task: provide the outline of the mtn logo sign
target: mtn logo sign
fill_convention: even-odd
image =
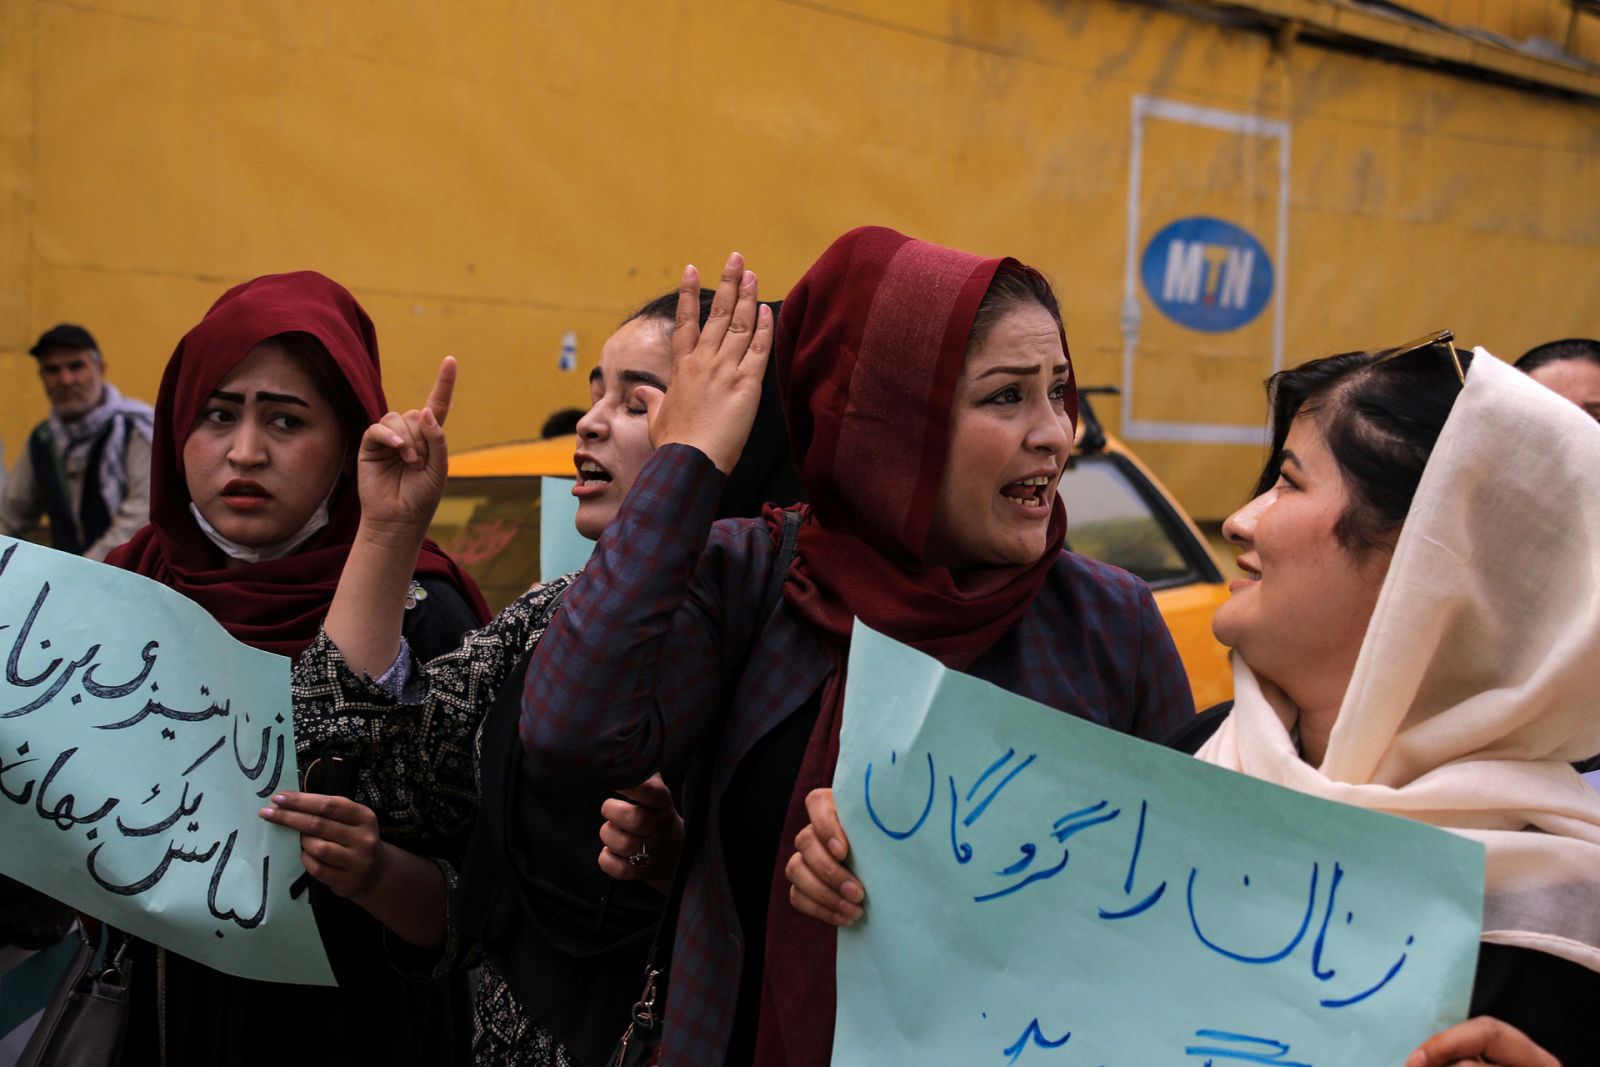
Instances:
[[[1216,333],[1238,329],[1255,319],[1270,302],[1274,283],[1274,267],[1264,247],[1248,231],[1223,220],[1203,215],[1176,220],[1159,231],[1145,248],[1141,263],[1142,282],[1149,297],[1168,318],[1193,330]]]

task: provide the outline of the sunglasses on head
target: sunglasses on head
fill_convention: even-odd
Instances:
[[[1459,381],[1465,386],[1465,374],[1457,351],[1453,343],[1454,335],[1452,330],[1441,330],[1416,339],[1398,347],[1377,358],[1372,365],[1374,366],[1420,350],[1437,348],[1447,353]]]

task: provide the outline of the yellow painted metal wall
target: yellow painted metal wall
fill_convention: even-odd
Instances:
[[[872,222],[977,251],[1013,254],[1048,271],[1062,293],[1081,381],[1132,384],[1131,420],[1156,427],[1259,424],[1259,386],[1279,336],[1284,360],[1404,339],[1440,324],[1509,356],[1550,337],[1600,332],[1600,115],[1591,99],[1541,93],[1369,58],[1120,0],[706,0],[693,4],[468,0],[447,4],[288,0],[0,0],[0,431],[11,459],[45,406],[25,347],[58,319],[81,321],[100,337],[116,382],[149,398],[174,342],[226,286],[262,272],[315,267],[352,286],[377,321],[392,399],[414,403],[445,352],[464,364],[452,440],[462,446],[531,435],[550,409],[585,402],[584,374],[620,313],[671,285],[685,259],[714,267],[730,247],[745,251],[769,295],[780,296],[836,233]],[[1276,287],[1263,314],[1234,332],[1202,334],[1168,319],[1128,270],[1153,236],[1173,219],[1210,213],[1250,231],[1274,262]],[[1197,515],[1220,515],[1239,499],[1260,457],[1260,445],[1143,440],[1130,441]],[[1171,119],[1170,105],[1247,118],[1286,137]],[[563,335],[578,336],[578,370],[557,368]],[[1131,191],[1137,127],[1141,181]]]
[[[1600,62],[1600,13],[1584,10],[1569,0],[1407,0],[1406,6],[1424,15],[1452,25],[1479,28],[1518,42],[1539,38],[1564,47],[1573,56],[1592,64]]]

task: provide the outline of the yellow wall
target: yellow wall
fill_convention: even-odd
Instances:
[[[172,345],[227,285],[264,272],[315,267],[350,285],[377,320],[392,401],[416,403],[442,354],[457,354],[464,368],[451,440],[459,447],[532,435],[548,410],[586,401],[583,374],[622,311],[671,286],[685,259],[713,268],[730,247],[745,251],[770,296],[780,296],[836,233],[863,223],[885,223],[937,242],[1020,257],[1050,272],[1062,294],[1081,382],[1121,381],[1132,101],[1137,94],[1287,122],[1290,133],[1283,332],[1286,360],[1408,338],[1440,324],[1509,356],[1549,337],[1600,333],[1600,111],[1593,104],[1298,44],[1279,51],[1268,36],[1120,0],[708,0],[693,4],[464,0],[450,5],[264,0],[0,0],[0,428],[10,461],[45,407],[25,348],[58,319],[84,322],[100,338],[117,383],[150,398]],[[1165,420],[1259,422],[1258,382],[1271,360],[1258,323],[1236,336],[1184,332],[1145,308],[1134,415]],[[1173,127],[1151,132],[1139,246],[1163,220],[1208,204],[1238,207],[1244,224],[1276,232],[1272,147]],[[1197,515],[1220,515],[1239,499],[1260,457],[1259,445],[1189,445],[1131,441]],[[556,369],[565,331],[579,335],[580,371]]]
[[[1565,47],[1570,54],[1591,64],[1600,63],[1600,13],[1578,9],[1572,0],[1406,0],[1406,7],[1450,25],[1481,28],[1518,42],[1536,37]]]

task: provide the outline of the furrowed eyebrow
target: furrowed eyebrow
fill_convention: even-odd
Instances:
[[[242,405],[245,400],[244,394],[227,392],[220,390],[215,390],[210,394],[212,398]]]
[[[258,401],[268,402],[287,403],[309,408],[309,403],[303,399],[290,394],[282,394],[263,391],[258,391],[256,397]]]
[[[599,367],[592,369],[588,377],[588,381],[592,385],[603,382],[603,376]]]
[[[981,380],[996,375],[1019,376],[1033,376],[1045,369],[1040,365],[1029,365],[1027,366],[1006,366],[992,367],[978,375],[975,380]],[[1067,373],[1068,365],[1065,361],[1054,367],[1051,371],[1052,375],[1062,375]]]
[[[625,370],[619,376],[622,383],[628,385],[649,385],[664,392],[668,389],[666,383],[656,375],[643,371]]]
[[[1043,368],[1037,365],[1030,366],[1002,366],[992,367],[977,376],[979,380],[998,375],[1017,376],[1029,376],[1040,372]]]

